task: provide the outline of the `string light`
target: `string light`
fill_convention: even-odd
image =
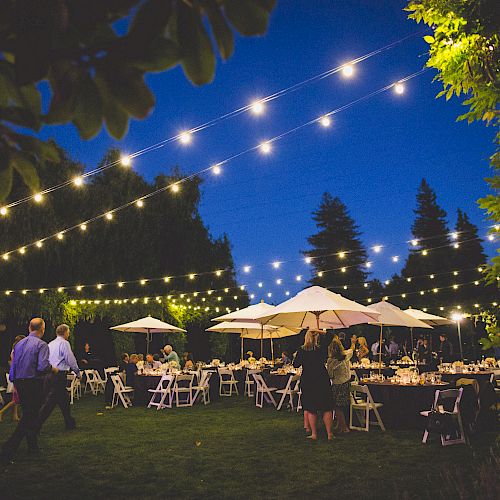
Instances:
[[[109,212],[105,214],[105,218],[108,220],[112,220],[114,216],[112,212]]]
[[[423,250],[422,253],[423,256],[427,256],[428,255],[428,251],[427,250]]]
[[[296,279],[297,282],[300,282],[302,280],[302,276],[301,275],[297,275],[295,279]]]
[[[259,282],[258,285],[259,288],[262,288],[263,287],[263,283],[261,282]]]
[[[304,260],[306,264],[310,264],[312,262],[312,258],[310,257],[305,257]]]
[[[338,253],[338,257],[342,259],[345,258],[345,252],[341,251],[343,252],[340,252]]]
[[[382,249],[382,246],[380,245],[375,245],[373,248],[374,252],[376,253],[380,253]]]
[[[4,206],[3,205],[0,209],[0,215],[2,216],[6,216],[8,213],[8,208]]]
[[[186,145],[190,144],[192,140],[192,135],[190,131],[184,131],[179,134],[179,139],[181,143],[181,144]]]
[[[219,175],[220,174],[222,170],[219,164],[215,164],[217,165],[213,165],[211,169],[212,171],[215,175]]]
[[[42,202],[43,198],[43,195],[41,193],[37,193],[33,196],[33,200],[37,203],[38,203]]]
[[[194,280],[196,275],[194,273],[190,273],[192,274],[189,274],[189,278],[190,280]]]
[[[21,247],[19,250],[20,255],[21,254],[25,254],[26,250],[26,249],[25,247]]]
[[[251,269],[251,267],[247,265],[246,264],[243,268],[244,273],[249,273]]]
[[[2,255],[2,259],[6,261],[9,259],[9,254],[6,253]]]
[[[64,234],[63,232],[59,232],[57,235],[57,239],[59,240],[63,240],[64,238]]]
[[[120,162],[122,166],[126,167],[130,167],[132,163],[132,159],[131,156],[124,154],[123,153],[120,157]]]
[[[262,142],[261,144],[260,142],[259,148],[260,152],[264,154],[269,154],[271,151],[271,146],[270,142]]]
[[[347,64],[343,66],[342,71],[343,76],[348,78],[352,76],[354,73],[354,69],[353,65],[349,64]]]
[[[322,278],[324,274],[323,271],[319,271],[317,274],[318,277]]]
[[[275,269],[279,269],[281,264],[281,262],[277,261],[276,261],[272,263],[273,268]]]
[[[144,201],[141,199],[140,199],[136,201],[136,206],[139,208],[143,208],[144,204]]]
[[[147,284],[147,280],[145,279],[141,279],[140,282],[141,285],[143,286]]]
[[[37,248],[41,248],[43,246],[43,242],[44,241],[40,240],[36,242],[36,246]]]
[[[415,247],[416,246],[418,246],[419,242],[417,239],[413,239],[412,241],[411,239],[411,245]]]
[[[252,102],[250,106],[250,108],[251,112],[255,115],[259,115],[263,114],[265,110],[265,106],[263,101],[259,100],[255,100],[257,101]]]
[[[86,231],[87,227],[87,225],[83,223],[83,224],[80,225],[80,228],[82,231]]]
[[[83,178],[80,176],[73,178],[73,182],[76,187],[80,187],[83,186]]]
[[[180,188],[178,183],[174,183],[176,184],[172,184],[171,188],[172,192],[176,193],[179,192]]]
[[[319,123],[325,128],[327,128],[331,126],[331,119],[330,117],[325,115],[319,119]]]
[[[396,94],[400,95],[404,93],[405,89],[403,84],[401,83],[397,83],[395,84],[394,85],[394,90]]]
[[[393,262],[397,263],[399,260],[399,256],[393,256],[392,259]]]

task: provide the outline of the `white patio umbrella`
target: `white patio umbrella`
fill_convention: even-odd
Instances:
[[[270,339],[271,343],[272,358],[274,359],[273,339],[286,337],[296,335],[300,332],[300,329],[291,329],[283,327],[277,327],[270,325],[263,325],[256,321],[226,321],[206,329],[209,332],[235,333],[240,335],[241,341],[241,359],[243,359],[243,338],[260,339]]]
[[[149,345],[151,341],[151,334],[156,333],[187,332],[185,330],[152,317],[148,316],[131,322],[112,327],[109,329],[125,332],[142,333],[146,333],[147,353],[149,353]]]
[[[455,323],[454,321],[447,318],[434,315],[418,309],[407,308],[404,312],[408,314],[417,319],[418,319],[431,326],[439,326],[450,325]],[[413,333],[412,329],[410,330],[411,336],[411,343],[413,349]],[[431,349],[432,347],[432,335],[431,337]]]
[[[268,304],[262,301],[260,303],[252,305],[242,309],[234,311],[225,315],[212,319],[212,321],[246,321],[262,323],[262,322],[258,320],[259,317],[274,310],[275,306]],[[264,329],[261,327],[261,341],[260,343],[261,351],[260,355],[263,356],[263,349]]]
[[[381,313],[376,322],[369,322],[371,324],[380,326],[379,349],[379,372],[381,369],[382,344],[383,326],[398,326],[411,328],[421,328],[432,329],[432,326],[408,314],[396,306],[386,301],[381,301],[381,302],[368,306],[368,308]]]
[[[266,324],[296,328],[336,329],[369,322],[376,321],[380,313],[322,287],[312,286],[301,291],[297,295],[275,307],[274,311],[258,319]]]

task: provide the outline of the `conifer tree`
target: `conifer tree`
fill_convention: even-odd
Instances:
[[[413,242],[417,244],[412,246],[405,265],[401,273],[404,279],[407,304],[417,307],[433,306],[451,304],[456,302],[455,290],[451,287],[455,278],[452,273],[457,250],[453,246],[446,220],[446,212],[438,205],[436,193],[423,178],[417,194],[417,206],[414,211],[416,218],[412,226]]]
[[[333,198],[327,191],[323,196],[319,207],[313,214],[313,218],[319,231],[308,238],[308,242],[313,248],[304,252],[306,256],[311,257],[311,263],[315,269],[310,283],[326,287],[337,293],[340,293],[354,300],[365,298],[368,294],[363,285],[367,279],[366,265],[367,259],[367,253],[360,239],[360,233],[357,226],[351,217],[344,203],[337,197]]]

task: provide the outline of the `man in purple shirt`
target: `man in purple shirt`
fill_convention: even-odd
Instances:
[[[33,318],[29,325],[29,336],[18,342],[14,349],[12,361],[9,375],[10,379],[14,384],[19,396],[22,410],[22,417],[11,437],[4,443],[0,456],[2,463],[8,463],[13,457],[24,437],[26,437],[29,451],[33,453],[39,452],[37,440],[37,419],[41,406],[43,394],[43,376],[50,371],[58,372],[56,368],[52,368],[49,361],[49,349],[47,344],[41,340],[45,331],[45,321],[40,318]]]

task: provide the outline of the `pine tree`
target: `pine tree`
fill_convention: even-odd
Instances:
[[[313,214],[313,218],[319,231],[308,238],[308,242],[313,248],[303,253],[310,258],[315,271],[310,283],[326,287],[337,293],[340,293],[355,300],[368,297],[368,290],[363,286],[367,279],[366,265],[367,259],[367,253],[360,240],[360,233],[356,224],[349,214],[346,205],[337,197],[333,198],[330,193],[324,193],[319,208]]]
[[[482,279],[482,274],[479,270],[484,268],[487,258],[483,250],[482,241],[478,236],[478,228],[470,220],[466,213],[458,209],[455,230],[457,237],[457,243],[460,245],[455,258],[455,267],[458,275],[454,276],[457,283],[461,283],[458,293],[460,300],[460,304],[468,305],[470,309],[476,302],[482,305],[483,301],[491,302],[496,287],[486,287]]]
[[[405,281],[404,293],[406,293],[406,304],[415,307],[433,307],[456,303],[456,290],[450,287],[453,283],[455,277],[452,273],[457,250],[453,247],[446,219],[446,212],[437,204],[437,197],[434,191],[423,178],[417,194],[417,206],[414,211],[416,218],[412,226],[413,244],[401,274]]]

